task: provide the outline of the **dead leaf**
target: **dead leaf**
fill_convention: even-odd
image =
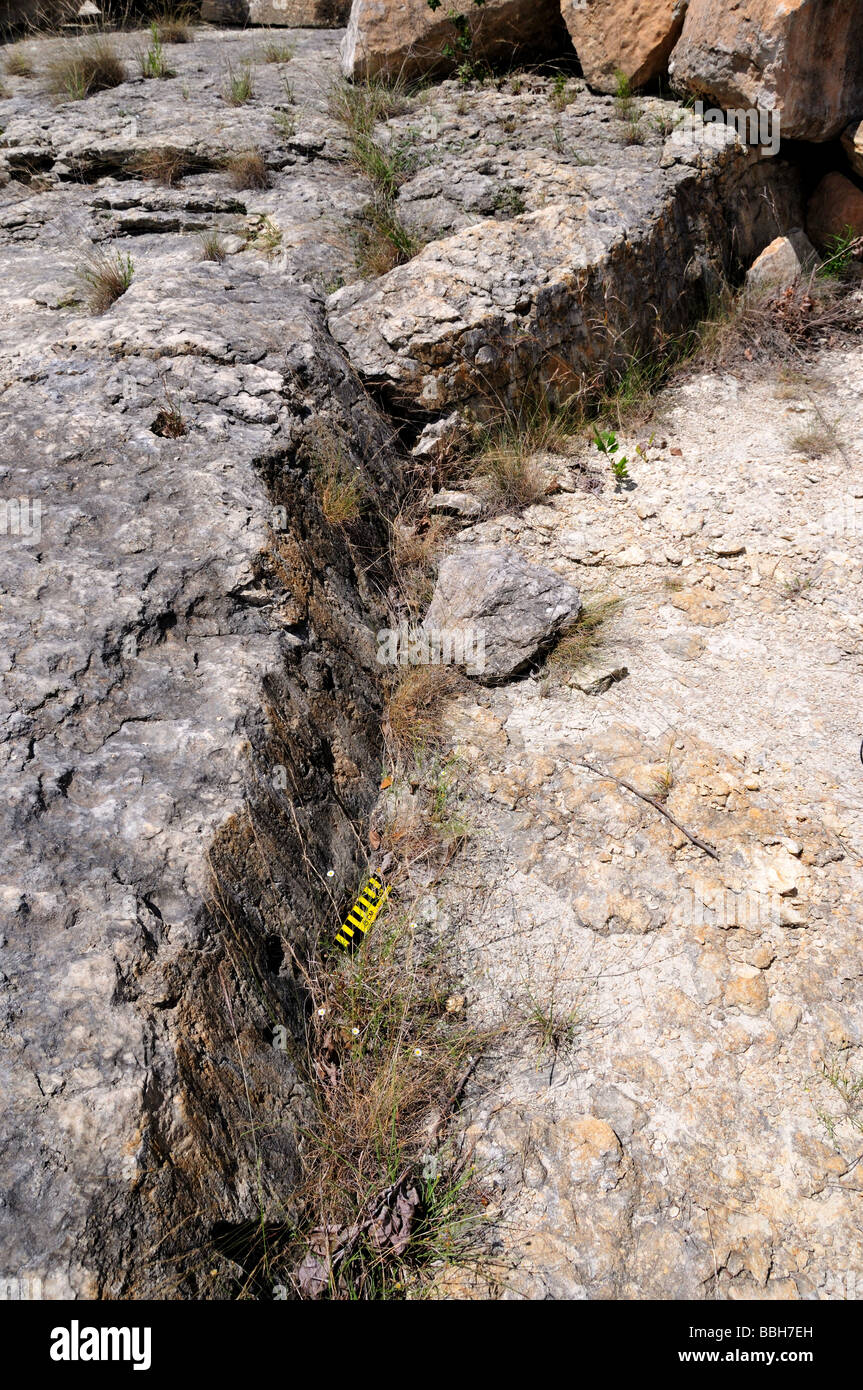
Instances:
[[[387,776],[383,778],[380,784],[380,789],[383,790],[388,788],[392,785],[393,781],[392,776]]]

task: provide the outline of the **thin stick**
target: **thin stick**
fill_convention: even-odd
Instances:
[[[692,843],[713,859],[719,862],[720,856],[716,849],[692,833],[673,816],[657,799],[639,790],[629,782],[606,770],[597,767],[586,760],[582,759],[570,765],[583,767],[601,777],[607,777],[641,800],[649,804],[679,830]],[[572,762],[567,759],[563,761]]]

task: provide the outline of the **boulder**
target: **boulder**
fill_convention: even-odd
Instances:
[[[556,55],[567,42],[558,0],[487,0],[481,5],[462,4],[470,26],[470,47],[459,47],[459,35],[450,17],[454,7],[444,2],[433,9],[426,0],[354,0],[342,49],[342,66],[346,77],[363,78],[379,73],[391,76],[411,77],[433,70],[444,70],[457,64],[458,58],[494,60]]]
[[[781,291],[794,284],[799,277],[810,272],[818,260],[817,253],[802,229],[795,228],[783,236],[775,238],[754,261],[747,274],[746,283],[747,290],[760,292]]]
[[[844,236],[850,227],[855,236],[863,236],[863,191],[843,175],[832,171],[821,180],[809,202],[807,210],[807,231],[812,242],[822,251],[830,251],[834,237]]]
[[[618,73],[623,72],[633,87],[637,87],[664,73],[672,50],[681,32],[688,0],[585,0],[562,0],[562,12],[586,79],[592,87],[608,92],[615,91]]]
[[[456,550],[442,561],[434,594],[423,625],[428,630],[463,632],[484,643],[485,663],[482,679],[486,683],[500,682],[523,672],[532,660],[546,650],[564,626],[581,612],[580,592],[556,572],[527,562],[516,550],[506,546],[488,544]]]
[[[201,20],[216,24],[249,24],[263,26],[310,28],[318,27],[335,28],[343,26],[347,21],[350,10],[350,0],[202,0]]]
[[[707,95],[723,108],[765,108],[779,111],[782,137],[819,141],[834,139],[863,108],[863,50],[860,0],[739,0],[725,5],[713,0],[690,0],[682,32],[668,67],[675,84],[697,94]]]
[[[842,136],[842,144],[854,172],[863,177],[863,121],[856,121],[849,125]]]

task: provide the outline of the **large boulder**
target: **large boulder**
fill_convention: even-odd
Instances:
[[[833,238],[846,236],[850,230],[856,238],[863,236],[863,191],[843,175],[837,172],[831,172],[820,182],[808,204],[807,215],[807,230],[812,241],[824,252],[833,247]]]
[[[581,606],[578,590],[554,571],[528,562],[510,546],[490,545],[468,545],[444,558],[440,566],[437,585],[423,625],[428,630],[460,633],[483,645],[485,659],[482,678],[487,684],[505,680],[525,670],[533,659],[549,647],[563,627],[578,616]]]
[[[350,0],[202,0],[201,15],[202,20],[216,24],[248,24],[266,26],[295,27],[340,27],[347,22],[350,9]]]
[[[782,137],[824,142],[837,136],[863,108],[863,15],[860,0],[739,0],[723,5],[714,0],[690,0],[681,37],[672,55],[669,69],[675,83],[691,92],[708,96],[725,108],[756,107],[776,109],[780,113]]]
[[[681,32],[688,0],[561,0],[562,12],[586,79],[595,89],[614,92],[619,72],[623,72],[633,87],[642,85],[665,71],[671,51]]]
[[[467,2],[459,8],[465,12],[470,26],[469,49],[459,45],[459,36],[451,17],[454,8],[446,2],[433,7],[425,0],[354,0],[342,51],[342,66],[346,77],[365,78],[375,74],[408,77],[453,66],[457,59],[445,50],[463,53],[463,58],[492,60],[555,54],[566,41],[566,32],[561,20],[559,0],[486,0],[481,6]]]

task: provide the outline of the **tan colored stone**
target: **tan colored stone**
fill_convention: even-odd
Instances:
[[[830,250],[833,237],[844,236],[849,227],[855,236],[863,236],[863,191],[843,175],[837,172],[831,172],[820,182],[808,204],[807,215],[807,230],[812,241],[823,251]]]
[[[688,0],[586,0],[562,0],[562,11],[586,79],[594,88],[609,92],[615,91],[618,72],[623,72],[634,88],[665,72],[669,56],[681,32]]]
[[[817,254],[803,231],[796,229],[787,235],[775,238],[755,260],[747,273],[746,284],[748,290],[767,291],[778,291],[788,288],[817,262]]]
[[[457,60],[446,55],[444,49],[455,46],[457,34],[449,15],[453,7],[447,2],[432,10],[425,0],[354,0],[341,53],[343,71],[349,78],[362,78],[378,73],[408,77],[429,71],[451,68]],[[470,60],[526,57],[529,53],[550,53],[557,47],[563,30],[557,0],[487,0],[482,7],[463,6],[471,25]]]
[[[863,121],[858,121],[848,126],[842,137],[842,143],[853,170],[858,175],[863,176]]]
[[[765,1012],[768,1002],[768,986],[764,975],[756,971],[745,971],[728,979],[724,992],[726,1005],[739,1007],[744,1014],[755,1015]]]
[[[681,37],[672,55],[669,71],[676,83],[693,92],[708,96],[721,107],[775,109],[780,113],[782,137],[821,141],[835,138],[863,108],[863,48],[859,0],[738,0],[734,3],[720,3],[716,0],[690,0]]]

